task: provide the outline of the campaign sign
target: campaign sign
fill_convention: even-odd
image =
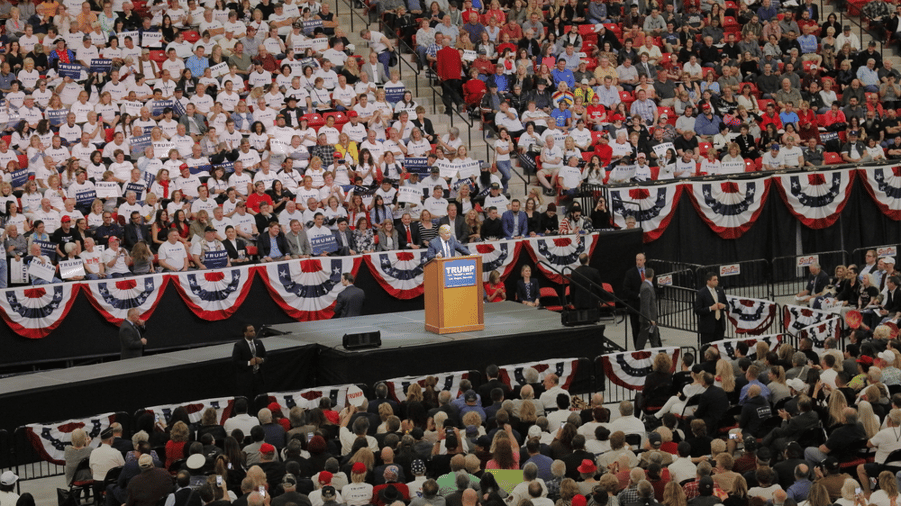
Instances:
[[[177,100],[173,100],[173,111],[175,114],[175,116],[179,117],[185,114],[186,112],[185,107],[183,103]]]
[[[224,250],[208,251],[204,254],[203,264],[209,269],[217,269],[226,267],[228,262],[227,251],[223,249]]]
[[[808,255],[804,256],[799,256],[796,258],[797,262],[796,267],[801,268],[810,266],[814,264],[818,263],[819,259],[818,260],[818,255]]]
[[[405,157],[402,164],[408,173],[418,173],[421,179],[429,175],[428,159],[425,157]]]
[[[53,261],[56,257],[56,244],[49,241],[35,240],[33,242],[39,245],[41,249],[41,254],[48,257]]]
[[[162,32],[157,32],[145,31],[142,36],[141,45],[146,48],[155,47],[161,47],[162,37]]]
[[[657,279],[657,285],[660,286],[671,286],[673,283],[673,277],[670,273],[670,275],[666,275],[658,276]]]
[[[443,263],[444,273],[444,287],[449,288],[473,286],[476,285],[476,260],[471,258],[451,261]]]
[[[744,161],[728,161],[721,163],[721,167],[720,174],[737,174],[745,172],[746,166]]]
[[[13,188],[18,188],[23,186],[27,182],[30,172],[31,171],[27,168],[22,168],[11,173],[10,174],[11,180],[11,184]]]
[[[384,89],[386,96],[386,101],[391,104],[398,102],[403,99],[403,96],[406,91],[405,87],[385,87]]]
[[[214,165],[214,168],[222,167],[225,171],[226,174],[230,174],[234,172],[234,162],[229,161],[224,163]]]
[[[32,278],[38,278],[48,282],[52,282],[54,277],[55,271],[51,264],[46,264],[36,259],[32,259],[31,263],[29,264],[28,273]]]
[[[422,191],[419,187],[405,186],[399,186],[397,195],[399,203],[406,203],[421,204]]]
[[[740,274],[740,264],[731,264],[729,265],[724,265],[720,266],[719,276],[722,277],[738,275]]]
[[[457,164],[460,179],[461,178],[467,178],[475,176],[476,177],[479,175],[481,166],[481,161],[477,160],[471,160],[463,162]]]
[[[212,165],[208,164],[193,166],[189,166],[190,173],[193,175],[205,173],[207,176],[212,169]]]
[[[143,154],[146,147],[151,146],[151,138],[150,134],[146,134],[139,136],[131,138],[130,144],[131,152],[133,157],[138,157]]]
[[[165,108],[171,108],[174,106],[174,102],[171,100],[161,100],[157,101],[151,101],[149,105],[150,105],[151,115],[156,116],[162,115]]]
[[[463,52],[462,59],[465,61],[472,62],[476,60],[477,58],[477,53],[473,50],[464,50]]]
[[[139,44],[139,35],[140,35],[138,31],[129,31],[125,32],[119,32],[118,37],[120,47],[125,47],[125,38],[130,37],[135,44]]]
[[[80,259],[75,260],[71,260],[61,261],[59,264],[60,275],[64,280],[76,277],[85,277],[84,262]]]
[[[96,190],[93,188],[79,190],[75,195],[76,203],[83,206],[86,205],[90,205],[97,197]]]
[[[176,149],[176,146],[174,142],[165,140],[153,142],[153,150],[155,158],[168,158],[170,151]]]
[[[91,73],[97,73],[106,74],[111,71],[112,63],[112,59],[91,59]]]
[[[311,238],[310,241],[313,255],[319,255],[325,252],[334,252],[338,250],[338,245],[336,239],[333,235],[324,235]]]
[[[675,152],[674,144],[670,142],[665,142],[655,146],[652,148],[654,152],[658,158],[664,158],[668,150],[673,149]]]
[[[143,107],[143,103],[136,101],[124,101],[122,107],[122,112],[131,116],[138,116],[142,107]]]
[[[876,253],[878,259],[885,256],[897,256],[897,248],[894,246],[885,246],[876,248]]]
[[[152,185],[155,180],[156,175],[149,173],[151,172],[144,172],[142,177],[146,184],[148,188],[152,186]]]
[[[79,64],[74,64],[58,63],[58,72],[60,76],[65,77],[69,77],[75,80],[80,79],[83,66]]]
[[[212,77],[217,78],[228,73],[229,72],[228,67],[226,62],[222,62],[218,64],[210,67]]]
[[[353,406],[358,407],[362,405],[365,399],[364,393],[359,387],[355,385],[351,385],[347,391],[347,403]]]
[[[96,193],[97,197],[102,199],[111,198],[115,198],[121,196],[120,192],[120,188],[116,182],[103,181],[95,183]]]
[[[311,35],[316,28],[321,28],[323,25],[322,20],[307,20],[303,22],[303,30],[304,34]]]
[[[52,127],[53,126],[59,126],[63,125],[66,121],[66,117],[69,111],[68,109],[50,110],[49,108],[46,112],[46,116]]]

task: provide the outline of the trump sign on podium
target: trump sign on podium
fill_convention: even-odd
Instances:
[[[450,261],[443,263],[444,271],[444,287],[449,288],[471,286],[476,285],[476,263],[471,259],[462,259],[460,260]]]

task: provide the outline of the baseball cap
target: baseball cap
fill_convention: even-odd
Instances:
[[[703,494],[709,495],[713,493],[714,483],[712,478],[708,476],[704,476],[706,477],[701,478],[699,482],[698,490]]]
[[[334,499],[336,496],[336,490],[332,485],[328,485],[321,488],[321,497],[324,499]]]
[[[325,471],[321,471],[318,476],[318,480],[320,484],[327,484],[331,483],[333,476],[331,472]]]
[[[61,218],[61,222],[65,223],[66,222],[71,222],[71,217],[67,215],[66,215]]]
[[[578,494],[572,498],[571,501],[572,506],[584,506],[587,504],[587,500],[585,496],[581,494]]]
[[[839,461],[834,457],[828,457],[824,462],[824,466],[828,471],[833,472],[837,471],[840,469],[839,465]]]
[[[582,79],[581,82],[581,84],[588,84],[591,82],[587,79]]]
[[[214,227],[210,226],[207,226],[204,230],[204,232],[215,232],[217,231]],[[271,446],[270,444],[269,446]]]
[[[358,462],[353,464],[352,469],[351,468],[352,473],[361,474],[366,472],[366,466],[362,462]]]
[[[434,166],[430,168],[430,173],[435,174],[441,173],[440,172],[440,168],[435,166]]]
[[[648,434],[648,439],[651,444],[655,446],[662,444],[662,438],[660,434],[656,432],[652,432]]]
[[[879,358],[880,358],[884,361],[889,363],[893,363],[895,360],[895,355],[892,351],[888,350],[886,350],[879,354]]]
[[[874,361],[872,357],[865,355],[861,355],[856,361],[856,362],[861,364],[872,365]]]
[[[268,443],[263,443],[260,448],[260,453],[265,454],[272,453],[276,450],[274,446]],[[211,227],[207,227],[206,231],[210,231]],[[215,229],[212,230],[215,231]]]
[[[491,184],[490,188],[493,189],[499,189],[501,188],[499,183],[494,182],[494,183]]]
[[[153,467],[153,460],[151,454],[142,454],[138,461],[139,467],[143,469],[149,469]],[[15,478],[11,483],[7,483],[6,479],[7,473],[12,474],[11,471],[3,474],[0,478],[0,484],[6,485],[10,485],[15,483]]]
[[[411,470],[414,475],[422,475],[426,473],[426,468],[424,463],[422,459],[417,459],[412,462],[411,466]]]
[[[788,386],[796,391],[802,391],[806,386],[804,382],[799,378],[792,378],[786,382],[787,386]]]
[[[188,458],[186,463],[188,468],[192,470],[197,470],[202,469],[206,462],[204,455],[198,453],[192,455]]]
[[[885,264],[895,264],[895,260],[893,257],[887,256],[882,259]]]
[[[780,148],[779,144],[777,143],[772,143],[770,147],[771,150],[776,150],[777,152]]]
[[[358,117],[358,113],[355,111],[352,111],[348,112],[347,116],[351,118],[356,117]]]
[[[859,135],[859,131],[857,130],[850,130],[848,134],[850,135],[857,136]]]
[[[90,35],[84,35],[82,40],[85,41],[90,41],[92,40]]]
[[[282,480],[282,484],[291,486],[295,486],[297,484],[297,480],[295,476],[289,473],[284,476]]]

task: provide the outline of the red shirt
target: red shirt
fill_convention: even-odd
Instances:
[[[447,46],[437,52],[437,61],[436,70],[438,75],[441,80],[460,80],[462,75],[462,59],[459,52],[455,47]]]
[[[777,113],[771,117],[764,113],[761,117],[760,126],[761,130],[765,130],[767,125],[771,123],[775,125],[778,130],[783,128],[781,120]]]
[[[273,202],[270,196],[265,193],[261,196],[254,191],[247,199],[247,206],[255,212],[257,213],[260,212],[260,204],[264,202],[268,202],[270,206],[274,206]]]
[[[470,79],[463,84],[464,100],[468,105],[478,105],[482,97],[486,91],[486,85],[481,79]]]
[[[831,109],[824,114],[824,123],[827,127],[833,124],[838,123],[846,123],[846,119],[843,111],[839,110],[834,112]]]
[[[612,159],[612,149],[609,144],[597,143],[595,146],[595,154],[599,156],[601,160],[601,162],[604,166],[609,165]]]

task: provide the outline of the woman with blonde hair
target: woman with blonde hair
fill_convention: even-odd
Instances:
[[[872,506],[893,506],[897,505],[899,492],[897,482],[894,473],[888,471],[884,471],[879,474],[878,479],[879,490],[873,493],[870,497],[868,503]]]
[[[878,416],[874,412],[872,404],[868,401],[864,400],[859,402],[857,407],[858,411],[858,418],[866,433],[868,439],[873,438],[880,429],[880,421]]]
[[[769,377],[771,382],[767,385],[771,393],[771,397],[770,401],[774,404],[783,399],[791,396],[789,388],[786,383],[786,374],[783,366],[777,365],[770,368]]]
[[[524,427],[532,425],[537,422],[537,412],[536,407],[533,401],[528,399],[523,401],[519,408],[519,418]]]
[[[861,487],[861,483],[859,483],[855,480],[851,478],[846,478],[841,488],[841,496],[835,503],[836,505],[843,506],[854,506],[857,502],[857,494],[856,490]]]
[[[382,402],[378,408],[378,414],[380,418],[381,422],[377,429],[377,433],[387,433],[387,421],[389,417],[394,416],[394,411],[392,406],[387,402]]]
[[[571,478],[566,478],[561,481],[559,492],[560,498],[556,501],[555,506],[572,506],[574,497],[580,494],[579,484]]]
[[[687,506],[687,501],[686,496],[681,485],[675,481],[671,481],[666,484],[664,490],[662,504],[664,506]]]
[[[165,446],[165,455],[166,453],[165,466],[168,469],[175,462],[185,457],[185,447],[189,439],[190,432],[188,426],[183,421],[178,421],[171,427],[169,435],[170,439]]]
[[[350,479],[351,483],[346,485],[342,488],[341,493],[345,503],[349,506],[363,506],[368,504],[372,501],[373,493],[373,484],[366,483],[367,473],[371,470],[362,462],[354,462],[350,467]],[[365,448],[357,451],[354,457],[360,454],[361,451],[365,450],[372,454],[371,450]],[[386,402],[381,405],[386,405]]]
[[[728,394],[735,393],[735,377],[731,363],[722,358],[721,358],[716,362],[715,371],[716,375],[715,380],[724,391]]]
[[[729,497],[723,502],[724,506],[745,506],[749,505],[748,487],[745,479],[742,475],[738,475],[733,481],[731,489],[728,491]]]
[[[830,395],[827,406],[828,416],[827,430],[831,430],[844,424],[843,410],[848,407],[847,401],[844,395]]]

